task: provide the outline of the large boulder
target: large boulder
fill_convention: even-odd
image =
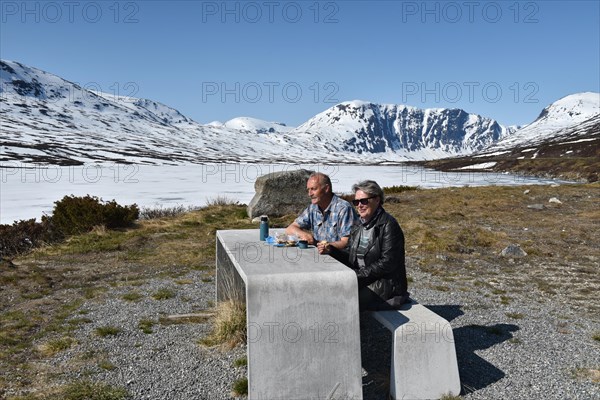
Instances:
[[[262,215],[266,215],[273,217],[299,213],[308,205],[309,201],[306,192],[306,183],[312,171],[302,169],[300,170],[276,172],[261,176],[255,181],[255,194],[247,208],[248,215],[252,218]]]

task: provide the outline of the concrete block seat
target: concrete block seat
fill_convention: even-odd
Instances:
[[[460,381],[453,333],[449,322],[429,309],[413,300],[405,305],[399,310],[370,312],[373,317],[392,332],[392,357],[390,379],[390,394],[393,399],[438,399],[447,394],[456,395],[460,394]]]

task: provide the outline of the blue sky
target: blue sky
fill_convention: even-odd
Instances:
[[[86,86],[107,92],[152,99],[167,104],[199,122],[224,121],[241,115],[298,125],[337,102],[352,100],[406,104],[418,107],[452,107],[491,117],[506,125],[531,123],[545,106],[571,93],[600,90],[600,9],[598,1],[231,1],[55,1],[1,1],[0,57],[33,66]]]

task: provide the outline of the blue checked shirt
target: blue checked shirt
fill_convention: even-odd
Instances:
[[[320,241],[325,240],[329,242],[339,241],[342,237],[349,236],[352,226],[360,221],[358,216],[350,203],[340,198],[334,194],[329,205],[322,213],[317,204],[311,204],[299,215],[295,221],[303,230],[312,230],[315,241]]]

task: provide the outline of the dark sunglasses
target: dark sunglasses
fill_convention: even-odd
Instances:
[[[374,196],[370,197],[361,199],[356,199],[352,200],[352,204],[355,206],[358,206],[359,203],[363,205],[367,205],[369,202],[369,200],[374,198],[378,196]]]

